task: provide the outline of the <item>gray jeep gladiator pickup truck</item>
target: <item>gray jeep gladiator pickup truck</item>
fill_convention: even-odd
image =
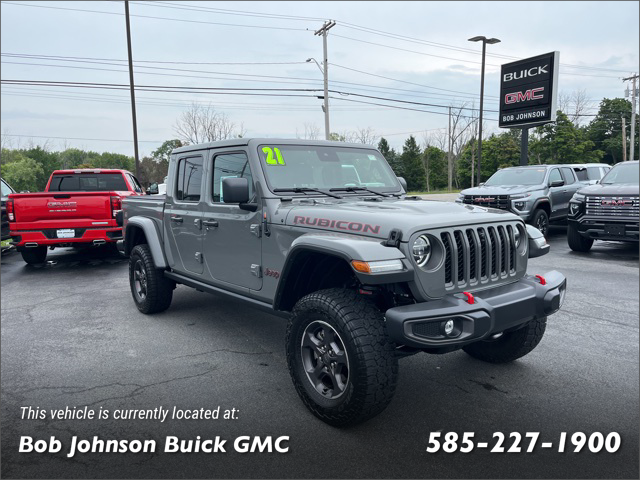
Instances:
[[[526,222],[536,227],[546,236],[548,232],[549,222],[558,222],[567,220],[569,208],[569,203],[574,193],[585,184],[578,181],[573,168],[569,165],[538,165],[534,166],[510,167],[499,170],[480,186],[463,190],[456,201],[461,203],[498,208],[511,211],[522,218]]]
[[[353,425],[375,416],[389,404],[396,388],[399,358],[419,352],[446,353],[460,348],[477,359],[495,363],[510,362],[531,352],[544,335],[547,318],[562,306],[566,289],[566,278],[556,270],[539,275],[527,275],[527,258],[548,252],[548,245],[540,232],[509,212],[470,205],[430,201],[406,196],[404,180],[395,176],[383,156],[374,147],[336,142],[265,139],[236,139],[178,148],[171,154],[166,195],[130,197],[123,201],[124,249],[129,256],[129,274],[132,297],[139,311],[148,314],[168,309],[177,283],[208,292],[225,294],[287,319],[286,354],[293,385],[304,403],[321,420],[336,426]]]

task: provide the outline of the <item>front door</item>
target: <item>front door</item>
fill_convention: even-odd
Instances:
[[[175,186],[173,192],[167,192],[167,199],[164,216],[164,222],[170,235],[170,246],[174,262],[173,269],[181,273],[203,274],[203,251],[202,207],[201,202],[203,181],[203,156],[192,156],[179,157],[178,161]]]
[[[236,151],[225,153],[213,153],[211,158],[213,175],[212,176],[211,194],[204,205],[202,220],[204,236],[204,247],[205,275],[217,283],[249,288],[253,290],[261,290],[262,284],[261,249],[260,227],[262,215],[260,210],[254,212],[243,210],[236,204],[223,203],[222,182],[227,177],[240,177],[249,179],[250,197],[255,195],[253,180],[246,151]]]
[[[549,194],[552,206],[551,217],[552,218],[565,216],[568,208],[568,202],[566,198],[566,188],[563,183],[561,186],[553,187],[551,186],[553,182],[564,182],[564,181],[559,168],[553,168],[550,172],[548,181],[549,187]]]

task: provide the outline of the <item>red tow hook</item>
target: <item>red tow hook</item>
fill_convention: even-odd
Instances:
[[[470,293],[468,292],[462,292],[463,295],[467,297],[466,298],[467,303],[473,305],[475,302],[474,296]]]
[[[548,282],[546,282],[545,278],[540,275],[535,275],[535,279],[536,278],[539,280],[540,284],[544,286]]]

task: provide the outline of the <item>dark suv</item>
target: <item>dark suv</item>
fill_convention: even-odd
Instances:
[[[569,202],[576,191],[585,185],[577,180],[574,170],[568,165],[538,165],[536,166],[512,167],[500,169],[485,182],[478,187],[466,189],[461,192],[457,202],[467,204],[508,210],[516,214],[526,222],[536,227],[546,236],[550,222],[565,221],[568,215]]]
[[[568,221],[568,242],[571,249],[575,251],[584,252],[589,251],[593,244],[594,240],[611,240],[616,241],[639,242],[639,215],[640,211],[639,196],[639,161],[629,161],[616,164],[599,183],[580,189],[573,197],[570,204],[570,213]]]

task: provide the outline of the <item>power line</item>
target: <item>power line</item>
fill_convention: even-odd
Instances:
[[[1,133],[2,136],[16,137],[31,138],[44,138],[51,139],[74,140],[99,141],[118,142],[124,142],[133,143],[133,140],[117,139],[88,138],[72,137],[45,136],[39,135],[25,135],[11,134]],[[139,140],[139,142],[150,143],[162,143],[162,140]]]
[[[307,29],[301,28],[281,27],[257,25],[237,24],[231,24],[225,23],[182,19],[133,14],[132,14],[129,16],[133,17],[171,21],[201,24],[250,28],[271,29],[276,30],[299,31],[307,32]],[[14,2],[2,1],[3,4],[15,5],[28,7],[43,8],[59,10],[76,11],[90,13],[98,13],[102,14],[124,16],[124,14],[113,12],[100,11],[62,7],[57,7],[41,5],[33,5]]]

